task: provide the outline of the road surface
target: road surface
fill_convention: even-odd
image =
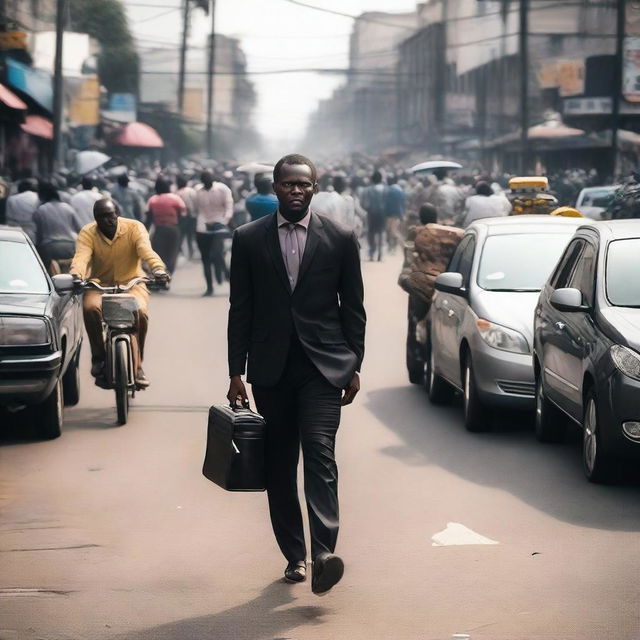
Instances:
[[[0,445],[0,639],[116,640],[445,640],[464,633],[474,640],[628,640],[640,638],[640,489],[638,485],[590,486],[582,477],[578,439],[554,447],[536,444],[527,416],[502,416],[492,433],[470,434],[463,429],[460,407],[432,408],[421,388],[408,384],[403,363],[406,298],[395,283],[400,266],[398,257],[382,263],[364,263],[369,321],[362,391],[353,406],[345,409],[337,444],[340,473],[341,529],[338,550],[347,564],[344,580],[325,598],[313,596],[309,583],[289,586],[280,581],[285,564],[271,535],[264,494],[227,494],[201,477],[208,405],[225,401],[227,288],[219,288],[215,298],[200,298],[203,286],[198,264],[182,264],[170,293],[153,294],[146,370],[152,387],[137,396],[127,426],[115,427],[114,394],[91,385],[87,348],[83,355],[83,387],[80,405],[67,410],[63,436],[52,442],[29,442],[6,434]]]

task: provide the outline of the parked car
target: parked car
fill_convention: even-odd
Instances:
[[[63,418],[63,404],[72,405],[79,401],[79,359],[82,335],[82,321],[80,300],[73,292],[73,279],[68,274],[49,277],[32,243],[23,231],[14,227],[0,227],[0,407],[11,412],[25,411],[40,438],[52,439],[60,435]]]
[[[583,434],[583,468],[590,481],[608,480],[618,458],[640,459],[640,279],[637,274],[640,263],[640,220],[620,220],[599,223],[580,227],[566,249],[554,272],[543,289],[535,311],[533,355],[536,381],[536,434],[541,441],[557,441],[563,438],[567,423],[571,421],[581,426]]]
[[[533,312],[543,285],[579,224],[581,219],[534,215],[479,220],[468,228],[445,273],[439,275],[435,284],[436,292],[427,318],[425,384],[431,401],[437,403],[448,401],[455,389],[463,392],[465,426],[470,431],[481,431],[489,428],[488,410],[491,406],[531,410],[535,405],[535,382],[532,362]]]
[[[576,200],[575,207],[578,210],[586,217],[595,220],[602,220],[602,214],[610,205],[613,202],[614,196],[620,185],[608,185],[606,186],[590,187],[584,188],[580,191]]]

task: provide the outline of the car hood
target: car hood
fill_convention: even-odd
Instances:
[[[620,344],[626,345],[640,352],[640,309],[636,308],[616,307],[607,307],[601,309],[601,316],[604,321],[604,330],[614,341]]]
[[[474,293],[472,308],[479,317],[515,330],[524,335],[531,347],[533,343],[533,323],[535,307],[539,298],[540,292],[497,292],[478,289]]]
[[[0,293],[0,315],[19,315],[44,316],[49,298],[49,294],[4,294]]]

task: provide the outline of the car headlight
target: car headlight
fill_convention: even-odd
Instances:
[[[20,317],[0,317],[0,346],[14,346],[43,345],[50,342],[48,328],[46,323],[43,318]]]
[[[625,375],[636,380],[640,380],[640,354],[622,345],[613,345],[610,349],[611,357],[616,368]]]
[[[481,337],[488,345],[494,348],[510,352],[526,354],[529,353],[529,346],[525,337],[520,333],[512,329],[491,322],[481,318],[477,318],[476,325]]]

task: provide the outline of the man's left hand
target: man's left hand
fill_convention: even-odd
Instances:
[[[171,279],[168,273],[162,270],[152,272],[155,279],[163,282],[167,282]]]
[[[341,403],[343,407],[344,406],[352,403],[355,397],[360,389],[360,383],[359,374],[355,373],[352,379],[349,383],[345,388]]]

